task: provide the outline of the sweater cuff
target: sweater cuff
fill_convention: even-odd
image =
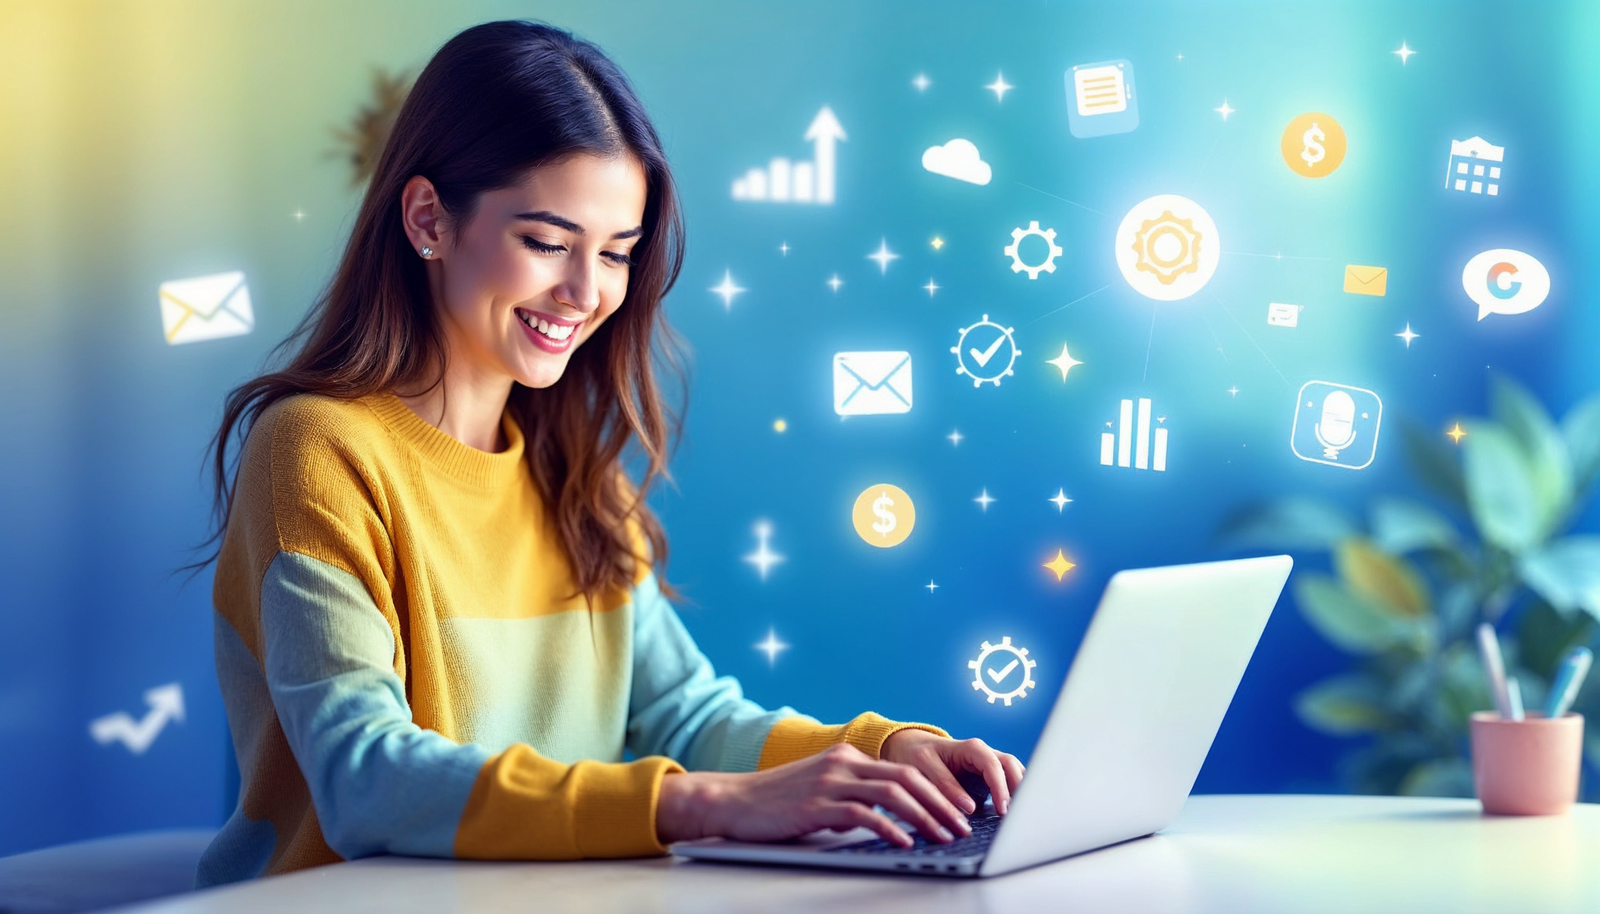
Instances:
[[[848,743],[874,759],[881,757],[882,744],[893,733],[906,729],[920,729],[947,738],[948,732],[932,725],[892,721],[868,711],[843,725],[824,725],[811,718],[798,715],[782,719],[772,727],[763,746],[758,767],[762,770],[806,758],[839,743]]]

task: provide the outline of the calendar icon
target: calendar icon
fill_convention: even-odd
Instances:
[[[1452,141],[1445,185],[1447,189],[1481,195],[1498,196],[1505,147],[1492,145],[1481,137],[1475,136],[1467,140]]]

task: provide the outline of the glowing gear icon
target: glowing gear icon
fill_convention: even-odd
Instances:
[[[1218,266],[1221,248],[1217,227],[1205,210],[1192,200],[1176,195],[1158,195],[1137,203],[1124,217],[1115,235],[1115,258],[1120,271],[1131,287],[1142,296],[1160,301],[1176,301],[1193,295],[1208,283]]]
[[[1014,374],[1012,366],[1021,353],[1016,346],[1012,328],[1002,326],[989,320],[989,316],[985,313],[980,321],[960,330],[957,344],[949,350],[958,357],[957,373],[972,377],[975,388],[986,382],[999,386],[1001,378]],[[980,328],[992,328],[999,333],[991,337],[987,332],[980,334],[979,342],[988,344],[984,349],[966,346],[969,336]],[[1008,348],[1010,353],[1003,365],[995,356],[1002,347]]]
[[[1136,270],[1154,274],[1162,285],[1169,286],[1185,273],[1196,273],[1199,268],[1199,252],[1203,240],[1200,232],[1195,229],[1192,220],[1176,216],[1169,208],[1154,218],[1145,220],[1135,234],[1133,246],[1136,256]]]
[[[1003,252],[1012,259],[1012,272],[1027,272],[1030,280],[1036,280],[1040,272],[1055,272],[1055,258],[1062,255],[1065,251],[1055,243],[1056,233],[1054,229],[1041,229],[1039,222],[1034,219],[1026,229],[1016,227],[1012,233],[1012,243],[1004,248]],[[1024,262],[1019,253],[1022,240],[1030,236],[1037,236],[1044,240],[1047,246],[1046,258],[1038,264],[1029,264]]]
[[[998,646],[984,640],[979,656],[967,664],[974,672],[973,689],[985,692],[989,704],[1001,699],[1008,708],[1013,700],[1026,697],[1028,689],[1037,686],[1031,675],[1037,662],[1028,658],[1028,649],[1014,646],[1007,635]],[[1021,666],[1020,680],[1014,689],[1000,691],[983,681],[986,673],[994,680],[995,686],[1007,678],[1014,668]],[[986,661],[995,653],[1008,654],[1013,658],[998,670],[989,669]]]

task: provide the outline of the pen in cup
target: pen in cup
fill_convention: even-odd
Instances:
[[[1490,690],[1498,712],[1502,718],[1512,719],[1512,707],[1503,660],[1498,642],[1492,626],[1486,622],[1479,625],[1477,631],[1478,644],[1488,679]]]
[[[1525,715],[1519,680],[1514,677],[1508,677],[1506,684],[1508,696],[1509,719],[1515,721],[1521,721],[1525,719]]]
[[[1572,704],[1591,666],[1593,655],[1587,647],[1578,647],[1568,653],[1559,668],[1549,694],[1546,716],[1553,719],[1564,716]]]

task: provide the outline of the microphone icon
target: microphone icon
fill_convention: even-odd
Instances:
[[[1323,456],[1329,460],[1338,460],[1340,452],[1354,443],[1356,432],[1354,423],[1356,408],[1353,398],[1343,390],[1332,390],[1323,400],[1320,420],[1314,426],[1315,438],[1324,447]]]

